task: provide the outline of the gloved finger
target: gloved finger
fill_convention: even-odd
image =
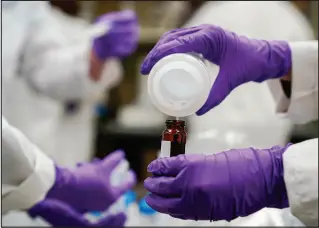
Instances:
[[[126,40],[122,40],[120,45],[117,46],[115,50],[117,51],[115,52],[122,53],[131,53],[136,49],[138,45],[137,40],[137,38],[132,38],[128,37],[130,38]]]
[[[29,210],[29,214],[34,217],[35,216],[39,216],[41,217],[53,226],[85,226],[89,223],[88,222],[87,220],[83,218],[83,216],[77,212],[68,205],[62,202],[55,200],[44,200],[39,203],[31,209]]]
[[[145,60],[142,64],[140,70],[142,75],[143,74],[149,74],[149,73],[155,64],[161,59],[171,54],[178,53],[182,53],[199,52],[200,54],[200,51],[196,50],[196,45],[193,45],[193,40],[190,35],[185,37],[180,37],[171,41],[158,46],[158,47],[149,53]]]
[[[168,39],[170,39],[169,37],[176,32],[182,30],[179,28],[177,29],[175,29],[165,32],[158,41],[152,49],[148,54],[146,58],[145,57],[144,62],[150,55],[151,57],[151,54],[156,48],[164,43],[166,43]]]
[[[132,10],[126,9],[128,10],[124,10],[115,12],[108,13],[103,15],[96,20],[99,21],[108,21],[113,22],[111,21],[119,22],[123,21],[124,22],[130,21],[136,19],[137,19],[137,17],[136,13]]]
[[[175,178],[173,177],[166,177],[160,176],[162,177],[148,177],[144,182],[144,186],[149,192],[154,193],[160,196],[167,197],[176,197],[180,196],[182,192],[181,185],[176,184]]]
[[[116,197],[118,197],[122,195],[134,187],[137,181],[135,172],[133,170],[129,170],[127,174],[127,176],[125,180],[125,183],[121,184],[119,187],[115,187],[114,190]]]
[[[123,213],[117,213],[119,214],[110,215],[106,217],[101,220],[96,224],[94,225],[97,227],[124,227],[125,222],[127,218],[125,214]]]
[[[184,215],[176,214],[169,214],[171,217],[179,219],[186,220],[185,216]]]
[[[170,31],[164,34],[153,49],[159,46],[160,45],[168,42],[178,38],[179,37],[183,36],[188,34],[197,32],[201,30],[201,28],[197,26],[193,26],[195,27],[185,28],[181,28]]]
[[[137,13],[136,15],[135,11],[129,9],[125,9],[127,10],[124,10],[116,12],[118,18],[117,21],[131,21],[133,19],[137,20]]]
[[[213,85],[207,100],[203,106],[195,113],[200,116],[204,114],[221,103],[225,98],[229,95],[233,88],[233,85],[231,85],[231,81],[228,76],[226,71],[222,69],[221,69]]]
[[[80,167],[84,165],[84,164],[88,164],[89,162],[80,162],[75,165],[78,167]],[[94,159],[89,163],[98,163],[98,162],[102,160],[98,158],[92,158]]]
[[[133,38],[139,34],[139,29],[138,25],[127,25],[123,26],[116,28],[117,29],[113,31],[112,34],[108,34],[108,37],[113,36],[113,38],[116,38],[120,40],[121,41],[125,40],[129,40],[129,39]]]
[[[112,170],[124,159],[125,155],[124,151],[120,150],[115,150],[117,151],[113,152],[107,156],[102,160],[102,166],[109,169],[110,170]]]
[[[152,193],[152,194],[147,195],[145,198],[147,204],[152,208],[157,211],[161,213],[170,214],[179,214],[180,209],[179,208],[180,202],[180,198],[168,198],[162,197]]]
[[[160,39],[152,49],[151,52],[157,48],[157,47],[174,39],[175,39],[180,36],[183,36],[192,32],[199,31],[198,26],[192,26],[194,27],[180,28],[174,29],[166,32],[162,35]],[[197,28],[195,29],[193,31],[193,28]],[[187,32],[188,31],[190,32]]]
[[[138,22],[137,17],[131,17],[133,18],[122,19],[118,19],[111,22],[111,25],[115,32],[116,31],[119,29],[128,29],[132,30],[132,28],[137,28],[139,26]]]
[[[147,170],[149,172],[153,173],[153,175],[164,176],[169,176],[174,177],[178,175],[179,173],[186,165],[187,159],[186,161],[185,155],[179,155],[176,157],[170,157],[160,158],[153,161],[148,165]]]

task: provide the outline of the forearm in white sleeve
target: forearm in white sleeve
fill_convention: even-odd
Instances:
[[[271,80],[268,82],[271,91],[277,103],[277,112],[286,114],[290,118],[297,124],[301,124],[318,119],[318,41],[305,41],[301,42],[291,42],[290,45],[292,53],[292,68],[291,83],[292,87],[290,100],[285,95],[279,80]]]
[[[2,148],[1,152],[2,156],[2,213],[5,213],[11,210],[28,209],[44,198],[48,191],[52,186],[55,180],[55,168],[52,160],[43,153],[20,132],[15,128],[7,123],[4,117],[2,117]]]
[[[283,156],[284,176],[291,212],[295,216],[307,226],[314,226],[318,227],[318,139],[312,139],[290,146],[284,154]]]

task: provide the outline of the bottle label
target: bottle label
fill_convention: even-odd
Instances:
[[[181,154],[185,154],[185,144],[183,144],[176,142],[171,142],[171,146],[170,155],[171,157],[180,155]]]
[[[171,146],[171,142],[169,141],[162,141],[161,144],[161,150],[160,157],[170,157]]]
[[[185,144],[181,144],[177,142],[163,141],[161,143],[161,150],[160,157],[172,157],[177,156],[181,154],[185,154]]]

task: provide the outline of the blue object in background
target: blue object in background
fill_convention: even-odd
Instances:
[[[102,212],[98,211],[94,211],[90,212],[90,214],[96,217],[101,217],[102,216]]]
[[[154,213],[158,213],[148,205],[145,200],[145,197],[141,199],[139,203],[139,207],[140,213],[145,214],[143,215],[148,215],[150,216],[156,214]]]
[[[100,117],[105,116],[106,116],[107,112],[108,111],[106,106],[103,104],[97,104],[95,107],[95,111],[96,115]]]
[[[124,196],[125,200],[125,207],[128,208],[132,203],[136,202],[137,196],[135,192],[131,190],[130,189],[127,193],[126,192]]]

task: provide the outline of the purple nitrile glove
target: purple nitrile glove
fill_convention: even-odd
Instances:
[[[83,215],[73,208],[66,204],[60,201],[47,199],[47,200],[42,201],[36,205],[28,212],[31,217],[36,217],[38,216],[42,218],[54,227],[114,227],[123,227],[126,220],[125,214],[119,213],[114,215],[110,215],[102,219],[96,223],[92,223],[86,219]]]
[[[76,167],[80,167],[84,165],[90,163],[88,162],[78,162],[76,165]],[[101,159],[97,158],[93,158],[91,162],[92,164],[97,163],[101,161]]]
[[[141,66],[141,74],[148,74],[157,61],[168,55],[176,53],[189,53],[194,52],[202,54],[203,57],[220,67],[220,71],[213,85],[208,98],[206,102],[200,110],[198,110],[197,115],[204,114],[214,107],[221,103],[232,90],[241,84],[252,81],[257,82],[262,82],[268,79],[284,76],[288,73],[291,67],[291,51],[287,42],[283,41],[270,41],[251,39],[243,36],[239,36],[234,33],[213,25],[205,25],[207,24],[188,28],[178,29],[165,33],[148,55]]]
[[[191,154],[168,158],[160,158],[154,161],[149,166],[147,170],[155,175],[146,179],[144,183],[145,188],[152,193],[146,197],[146,201],[153,209],[180,219],[203,220],[209,220],[213,221],[224,220],[230,221],[238,217],[242,217],[247,216],[265,207],[282,208],[288,207],[288,200],[283,175],[283,154],[289,145],[286,147],[275,147],[263,150],[250,148],[244,149],[236,149],[212,155]]]
[[[96,24],[100,23],[104,24],[109,25],[109,29],[103,36],[95,38],[93,42],[93,50],[96,55],[100,60],[104,60],[110,57],[125,57],[131,54],[136,48],[138,43],[139,35],[139,26],[138,22],[137,17],[134,11],[130,10],[123,10],[125,11],[115,12],[109,13],[101,16],[97,19]]]
[[[63,168],[56,166],[56,179],[54,184],[47,194],[46,199],[54,199],[62,201],[68,204],[80,212],[95,211],[103,211],[116,201],[119,197],[134,186],[136,182],[136,178],[135,173],[130,169],[128,173],[128,177],[124,183],[117,187],[111,185],[110,177],[112,172],[121,161],[123,161],[125,155],[123,151],[115,151],[102,160],[96,160],[90,163],[83,164],[73,169]]]

